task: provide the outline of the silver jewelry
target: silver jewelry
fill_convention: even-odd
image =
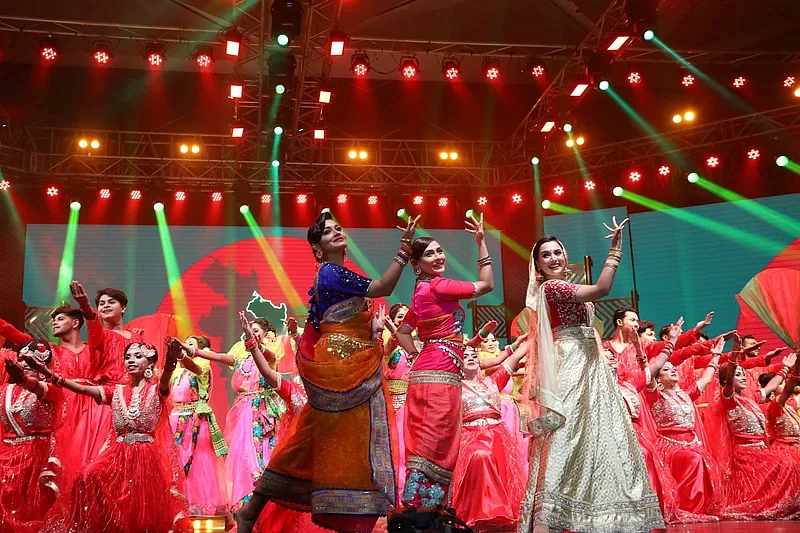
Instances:
[[[145,379],[152,379],[154,375],[153,371],[151,367],[149,367],[143,372]]]

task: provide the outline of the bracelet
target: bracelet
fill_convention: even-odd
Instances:
[[[190,354],[189,352],[190,357],[195,357],[197,353],[197,349],[193,346],[190,346]]]
[[[400,240],[401,244],[408,248],[410,252],[413,243],[412,239],[408,238],[401,238]]]
[[[179,361],[186,357],[186,355],[185,351],[181,350],[177,357],[178,362]]]
[[[488,255],[484,257],[477,260],[477,264],[480,266],[492,265],[492,261],[491,256]]]
[[[788,373],[784,370],[783,369],[775,374],[778,376],[780,376],[785,382]]]
[[[62,375],[53,374],[51,380],[52,384],[57,387],[62,387],[64,383],[65,379]]]
[[[719,364],[711,363],[707,365],[707,368],[714,368],[716,372],[718,369],[719,371]]]
[[[782,369],[787,375],[791,369],[788,366],[784,365]]]
[[[618,263],[608,262],[608,261],[604,264],[604,268],[610,268],[614,270],[615,271],[617,271],[619,265]]]
[[[251,351],[257,348],[258,344],[258,342],[255,337],[252,337],[248,339],[245,339],[244,344],[245,348],[249,351]]]

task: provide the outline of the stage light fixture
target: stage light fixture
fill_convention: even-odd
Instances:
[[[751,160],[755,160],[759,159],[760,155],[760,151],[757,149],[750,149],[747,154],[749,159]]]
[[[184,201],[186,198],[186,192],[184,191],[176,191],[175,196],[175,200],[178,201]]]
[[[586,56],[585,69],[585,80],[578,80],[587,82],[601,91],[605,91],[609,89],[614,57],[611,52],[601,51],[594,51]]]
[[[454,161],[458,159],[459,155],[457,152],[453,151],[452,150],[449,154],[449,159],[452,161]]]
[[[271,12],[272,16],[271,33],[275,38],[278,45],[285,47],[300,36],[304,9],[301,2],[297,0],[276,0],[272,3]]]
[[[189,147],[187,144],[182,144],[179,149],[179,150],[182,154],[186,154],[189,153],[190,148]]]
[[[142,194],[141,190],[135,189],[133,191],[132,189],[130,196],[131,200],[139,200],[142,198]]]
[[[419,72],[419,61],[414,57],[402,57],[400,63],[399,69],[405,79],[414,79]]]
[[[4,180],[0,180],[0,191],[6,191],[10,189],[11,185],[10,181],[3,179]]]
[[[356,159],[358,156],[358,152],[355,150],[350,150],[348,153],[348,158],[351,159]]]
[[[271,161],[271,166],[274,168],[279,168],[281,164],[279,160],[276,159]]]
[[[99,195],[101,199],[109,199],[111,195],[111,190],[107,188],[103,188],[99,190]]]
[[[47,190],[47,195],[50,197],[54,197],[58,195],[59,194],[59,190],[58,188],[54,186],[50,186]]]
[[[238,82],[232,82],[230,85],[229,98],[234,99],[242,98],[243,94],[243,83],[236,81]]]
[[[250,211],[249,205],[245,204],[241,204],[239,208],[240,213],[244,215],[245,214],[249,213]]]
[[[521,194],[516,193],[512,195],[512,202],[516,204],[520,204],[522,200],[522,198]]]
[[[357,78],[362,78],[367,76],[371,68],[368,56],[364,53],[356,53],[351,56],[351,70]]]
[[[655,36],[655,34],[653,30],[647,29],[643,34],[643,39],[647,41],[648,41],[652,40]]]
[[[488,201],[487,197],[483,196],[482,196],[477,199],[477,203],[481,206],[485,206],[488,202]]]
[[[449,202],[449,199],[446,197],[440,197],[438,201],[438,206],[441,207],[447,207]]]
[[[163,212],[165,207],[163,203],[161,202],[155,202],[153,205],[153,210],[156,212]]]
[[[565,133],[568,133],[572,131],[573,130],[573,126],[572,124],[567,122],[563,124],[562,129]]]
[[[682,122],[683,118],[680,114],[676,114],[672,116],[672,121],[677,124],[678,123]]]
[[[671,170],[669,166],[665,165],[663,165],[659,167],[658,171],[661,176],[667,176],[669,175]]]
[[[412,202],[414,206],[415,205],[421,205],[423,202],[423,196],[418,195],[414,197]]]
[[[82,149],[87,149],[89,145],[89,143],[87,139],[83,138],[78,141],[78,146]]]
[[[100,142],[97,140],[95,139],[90,142],[90,147],[95,150],[99,149],[100,146]]]
[[[559,185],[554,187],[554,194],[558,195],[559,196],[563,195],[565,191],[565,189],[564,187]]]
[[[239,57],[242,40],[242,35],[239,31],[234,28],[230,28],[225,34],[226,55]]]
[[[795,85],[796,81],[796,80],[794,76],[788,76],[788,77],[784,79],[783,84],[784,87],[789,88],[793,87]]]
[[[700,176],[696,172],[692,172],[687,175],[687,180],[691,183],[695,183],[700,180]]]
[[[695,113],[692,111],[688,111],[684,113],[683,118],[684,120],[689,121],[693,121],[695,118]]]
[[[340,204],[345,204],[347,201],[347,194],[339,194],[337,197],[337,203]]]
[[[165,52],[165,47],[161,44],[155,43],[151,43],[146,46],[145,51],[145,57],[151,67],[160,67],[166,59]]]
[[[615,197],[619,197],[623,195],[624,191],[622,187],[617,186],[613,188],[612,193]]]
[[[541,202],[542,209],[549,209],[551,206],[551,202],[548,200],[546,199]]]
[[[191,146],[191,152],[196,155],[200,153],[200,146],[195,144]]]
[[[94,43],[92,51],[92,57],[95,63],[102,66],[106,65],[110,63],[112,58],[112,51],[111,47],[108,43],[104,42],[98,42]]]
[[[396,215],[397,217],[402,218],[406,217],[407,213],[407,211],[403,208],[401,208],[397,210]]]
[[[540,162],[540,158],[537,156],[533,156],[530,161],[532,165],[538,165]]]
[[[46,61],[53,61],[60,55],[60,48],[57,39],[50,35],[41,40],[40,43],[39,49],[41,57]]]
[[[451,57],[444,60],[442,66],[442,72],[445,78],[452,81],[460,79],[461,73],[460,62],[456,57]]]
[[[340,30],[332,30],[329,37],[329,52],[331,56],[342,56],[344,51],[347,36],[344,31]]]
[[[569,148],[573,148],[575,145],[575,141],[572,139],[568,139],[565,143],[565,145]]]
[[[272,197],[270,194],[264,193],[266,194],[262,194],[260,198],[262,204],[267,204],[271,203]]]
[[[599,90],[602,91],[607,91],[610,86],[610,84],[608,80],[601,80],[597,85]]]
[[[293,53],[284,51],[277,51],[270,54],[268,58],[268,77],[270,86],[277,94],[281,94],[292,87],[297,61]],[[281,87],[283,92],[279,92]]]
[[[577,145],[582,146],[585,142],[585,141],[584,137],[580,136],[578,137],[577,137],[575,141]]]
[[[800,98],[800,87],[796,89],[795,89],[793,93],[794,96]]]
[[[720,161],[718,157],[716,156],[710,156],[706,159],[706,163],[708,167],[714,168],[718,166],[719,166]]]
[[[440,159],[444,161],[446,161],[448,158],[448,152],[446,151],[441,151],[439,154]]]
[[[498,61],[494,59],[490,58],[485,58],[483,61],[482,70],[484,75],[488,80],[493,81],[499,79],[500,75],[500,66]]]
[[[234,138],[242,138],[244,133],[244,127],[242,123],[238,122],[231,127],[231,137]]]
[[[81,209],[82,205],[79,201],[72,201],[70,204],[70,209],[73,211],[78,211]]]
[[[545,121],[540,130],[540,132],[545,133],[547,133],[553,130],[555,126],[555,121]]]
[[[631,38],[629,35],[617,35],[605,50],[610,51],[617,51],[621,49]]]
[[[629,177],[630,181],[634,182],[638,182],[641,178],[641,173],[637,171],[634,171],[630,172]]]
[[[595,182],[594,182],[590,180],[585,182],[584,186],[587,191],[591,191],[595,190],[596,186]]]
[[[319,124],[314,127],[313,132],[313,136],[314,140],[324,140],[326,137],[326,130],[323,124]]]
[[[368,197],[368,205],[377,205],[378,201],[378,197],[374,195]]]
[[[279,125],[278,125],[273,128],[273,130],[274,134],[278,136],[282,135],[284,133],[284,129]]]
[[[746,78],[742,76],[738,76],[733,80],[732,85],[733,87],[738,89],[743,87],[747,84],[747,80]]]
[[[534,56],[528,58],[527,63],[527,70],[533,78],[538,78],[544,76],[546,69],[544,61],[539,57]]]
[[[776,165],[780,167],[785,167],[787,166],[789,162],[789,158],[785,155],[781,155],[776,158]]]
[[[533,77],[538,78],[542,77],[545,73],[545,67],[541,64],[537,64],[533,66],[532,66],[530,70]]]
[[[213,192],[211,196],[212,202],[218,202],[222,201],[223,196],[221,192],[217,191]]]
[[[628,80],[629,84],[634,85],[636,85],[640,84],[642,78],[639,72],[631,72],[628,76]]]
[[[321,88],[319,94],[318,102],[326,104],[331,102],[332,92],[330,89],[325,88]]]
[[[368,154],[367,152],[362,150],[362,151],[359,152],[358,157],[361,160],[366,160],[368,156]]]
[[[193,59],[197,66],[202,69],[206,69],[211,67],[213,63],[213,50],[208,46],[198,46],[193,55]]]
[[[285,93],[286,89],[286,88],[282,83],[281,85],[280,83],[275,85],[275,90],[276,94],[281,95]]]
[[[586,90],[590,84],[581,82],[580,83],[576,83],[571,92],[569,96],[575,97],[579,97],[583,95]]]
[[[689,87],[693,85],[695,80],[694,76],[692,75],[684,75],[682,79],[681,84],[685,87]]]
[[[306,194],[298,194],[296,198],[296,202],[299,204],[306,204],[308,199]]]

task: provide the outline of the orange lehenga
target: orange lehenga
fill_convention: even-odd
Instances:
[[[294,510],[311,511],[314,524],[340,531],[371,531],[378,517],[385,516],[396,504],[396,495],[392,435],[394,422],[389,391],[383,376],[381,343],[371,339],[372,304],[366,295],[367,282],[354,291],[348,278],[358,275],[342,267],[327,263],[319,269],[316,288],[309,292],[313,295],[309,321],[298,351],[298,368],[309,400],[281,439],[254,492]],[[319,303],[319,294],[323,294],[323,304]]]

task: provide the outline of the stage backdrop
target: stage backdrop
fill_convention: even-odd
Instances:
[[[625,257],[615,281],[612,297],[625,297],[635,288],[640,298],[640,316],[661,326],[683,316],[690,327],[710,311],[715,311],[715,320],[708,333],[715,334],[738,328],[741,334],[753,334],[759,339],[769,340],[766,349],[784,345],[759,320],[742,316],[735,297],[752,277],[766,268],[780,267],[800,269],[800,194],[632,214],[625,246]],[[595,280],[601,269],[609,246],[602,223],[616,216],[619,221],[627,216],[624,207],[623,208],[545,217],[545,232],[559,236],[567,249],[572,263],[587,253],[593,257]]]

